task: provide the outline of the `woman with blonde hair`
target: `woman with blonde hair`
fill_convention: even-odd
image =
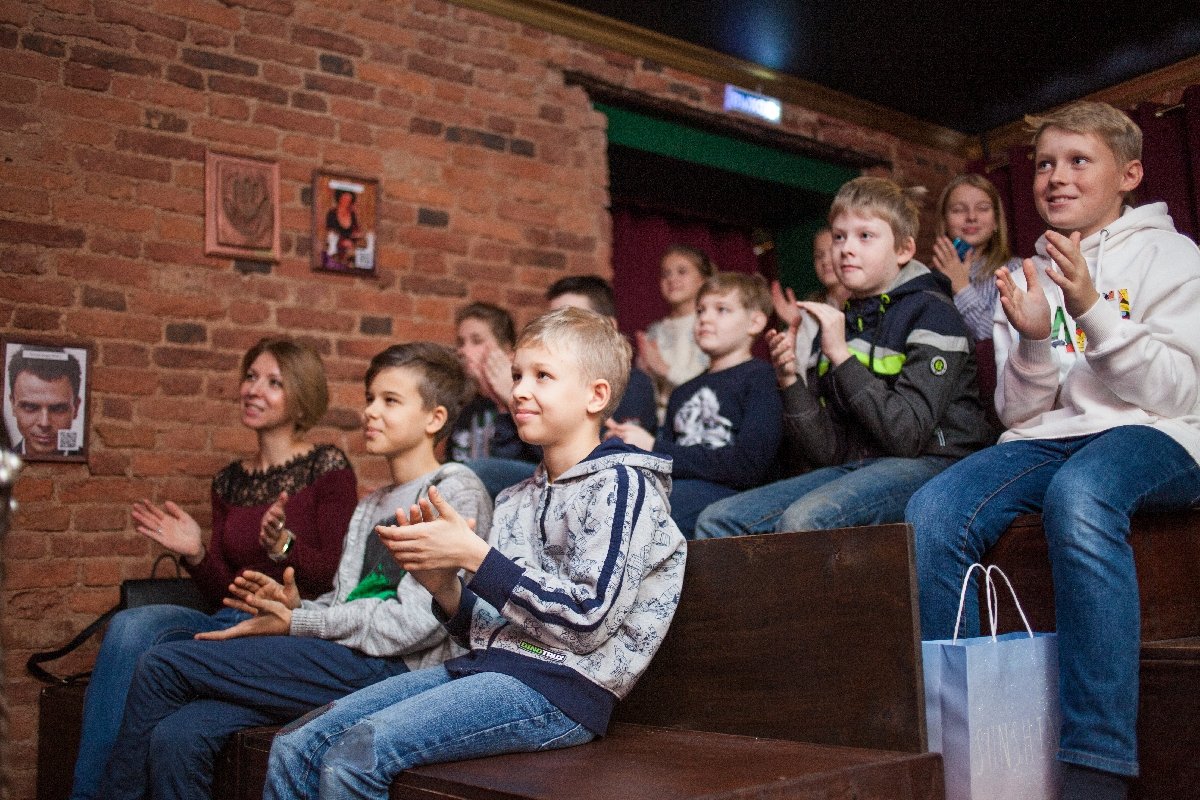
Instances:
[[[159,505],[147,499],[133,503],[132,516],[138,532],[177,556],[217,611],[211,614],[182,606],[151,605],[123,610],[108,625],[86,694],[81,741],[72,794],[73,800],[98,796],[98,782],[115,742],[137,658],[156,644],[193,637],[197,632],[227,629],[248,616],[243,612],[219,605],[233,579],[245,569],[257,570],[281,581],[284,569],[292,566],[301,595],[313,598],[329,589],[340,557],[342,542],[357,501],[356,479],[346,455],[335,446],[308,443],[302,435],[322,418],[328,405],[328,390],[321,358],[312,348],[281,338],[263,338],[243,356],[238,396],[241,424],[256,434],[258,448],[252,456],[232,462],[214,477],[211,490],[212,532],[206,545],[198,521],[171,500]]]

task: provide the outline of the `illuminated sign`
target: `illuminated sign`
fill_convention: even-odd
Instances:
[[[782,102],[775,98],[753,92],[727,84],[725,88],[724,99],[724,109],[767,120],[773,123],[780,123],[782,110]]]

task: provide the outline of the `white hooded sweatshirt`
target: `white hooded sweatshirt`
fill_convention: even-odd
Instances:
[[[1080,246],[1101,299],[1074,321],[1066,312],[1062,290],[1047,277],[1046,237],[1036,243],[1038,278],[1051,309],[1052,327],[1050,339],[1022,340],[997,304],[994,340],[998,379],[995,398],[1000,418],[1008,428],[999,441],[1022,439],[1058,439],[1096,433],[1123,425],[1148,425],[1173,438],[1200,463],[1200,250],[1189,238],[1176,232],[1165,203],[1154,203],[1134,209],[1126,206],[1121,217],[1102,230],[1081,241]],[[1017,270],[1012,277],[1024,288],[1024,274]]]

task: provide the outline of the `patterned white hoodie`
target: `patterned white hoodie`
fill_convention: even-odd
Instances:
[[[994,338],[998,378],[995,400],[1001,420],[1010,428],[1000,439],[1059,439],[1095,433],[1124,425],[1147,425],[1168,434],[1200,462],[1200,250],[1189,238],[1177,233],[1164,203],[1153,203],[1135,209],[1126,207],[1121,217],[1102,230],[1081,241],[1080,247],[1101,300],[1074,321],[1066,312],[1062,291],[1044,274],[1049,264],[1045,235],[1036,243],[1038,278],[1051,308],[1052,328],[1050,339],[1032,341],[1021,339],[997,304]],[[1024,274],[1017,270],[1012,276],[1024,287]]]
[[[631,690],[663,640],[678,603],[683,579],[687,545],[671,518],[668,501],[671,461],[611,438],[550,484],[541,465],[534,476],[498,496],[489,541],[493,547],[472,579],[464,586],[459,612],[445,623],[452,636],[472,650],[468,655],[447,662],[445,666],[454,676],[493,671],[514,677],[539,692],[570,717],[596,734],[604,734],[615,703]]]

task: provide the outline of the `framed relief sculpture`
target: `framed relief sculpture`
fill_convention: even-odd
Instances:
[[[3,342],[4,369],[3,420],[14,449],[25,461],[63,461],[86,462],[88,449],[89,377],[89,349],[84,345],[50,344],[10,337]]]
[[[280,189],[280,169],[277,163],[244,157],[208,152],[206,156],[205,188],[206,202],[205,233],[205,254],[263,261],[279,261],[281,248]]]
[[[367,275],[374,274],[377,264],[375,244],[379,190],[379,181],[317,171],[313,179],[313,267],[318,270]]]

